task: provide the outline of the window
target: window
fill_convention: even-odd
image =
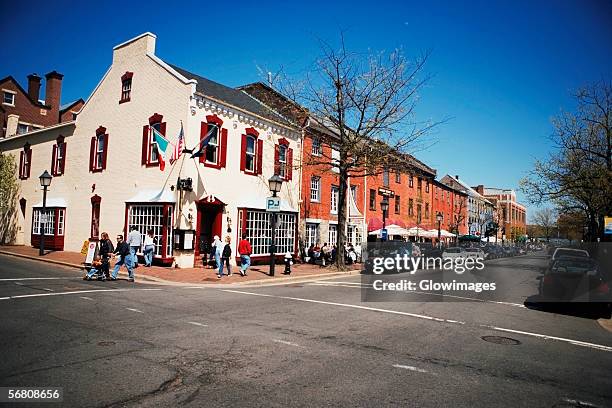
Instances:
[[[173,229],[173,205],[169,204],[139,204],[135,205],[128,205],[128,211],[126,230],[129,231],[134,225],[142,236],[143,241],[146,233],[149,229],[153,230],[154,237],[156,240],[154,256],[160,258],[168,258],[172,257]]]
[[[385,169],[383,172],[383,184],[385,187],[389,187],[389,170]]]
[[[73,121],[76,120],[77,116],[77,115],[78,114],[73,112],[72,115],[72,119]]]
[[[3,104],[8,105],[14,106],[15,104],[15,93],[8,91],[5,90],[3,94]]]
[[[274,166],[275,174],[286,180],[292,180],[293,154],[293,149],[289,148],[289,141],[283,137],[276,146],[275,144],[275,157]]]
[[[311,177],[310,192],[310,200],[313,202],[320,202],[320,177],[316,176],[312,176],[314,177]]]
[[[396,171],[395,176],[395,182],[397,183],[401,183],[401,173],[398,171]]]
[[[328,237],[328,241],[329,245],[336,245],[337,243],[338,234],[337,225],[333,224],[329,224]]]
[[[320,242],[319,241],[319,224],[313,223],[306,223],[306,230],[305,245],[310,248],[310,245],[315,245]]]
[[[369,209],[372,210],[376,210],[376,192],[374,189],[370,189],[369,192]]]
[[[242,136],[241,157],[241,170],[245,172],[245,174],[256,175],[262,174],[263,140],[258,140],[259,133],[253,128],[248,128]]]
[[[331,189],[331,201],[330,212],[333,214],[337,214],[338,210],[338,208],[339,188],[336,186],[332,186]]]
[[[430,189],[429,181],[426,181],[426,193],[429,193]]]
[[[30,178],[31,163],[32,151],[30,146],[27,142],[20,154],[19,178],[23,180]]]
[[[422,217],[422,208],[421,204],[417,204],[417,220],[417,224],[420,224]]]
[[[96,136],[92,137],[90,149],[90,171],[95,172],[100,172],[106,168],[106,164],[108,148],[108,135],[106,132],[106,128],[100,126],[96,131]]]
[[[65,164],[66,147],[66,143],[63,136],[61,136],[57,139],[57,143],[52,147],[52,158],[51,171],[53,176],[59,176],[64,174]]]
[[[332,146],[331,152],[331,156],[332,166],[331,170],[336,173],[340,172],[339,164],[340,166],[340,151],[338,146]]]
[[[91,216],[90,238],[96,240],[99,238],[100,210],[101,197],[94,195],[91,199],[91,207],[92,205]]]
[[[207,129],[207,135],[209,138],[205,153],[205,159],[206,163],[216,164],[218,163],[219,143],[218,136],[219,130],[217,125],[213,123],[208,123]]]
[[[278,162],[279,168],[278,175],[283,178],[285,178],[287,171],[286,172],[287,156],[287,147],[282,145],[278,147],[278,159],[277,164]]]
[[[349,225],[347,228],[347,243],[350,243],[354,245],[361,245],[362,242],[361,231],[357,226],[353,225]]]
[[[400,205],[401,207],[400,200],[400,196],[397,195],[393,198],[395,199],[394,206],[395,212],[396,214],[400,214]]]
[[[322,147],[321,142],[319,138],[313,138],[312,141],[312,145],[311,154],[314,156],[321,156],[322,154]]]
[[[132,81],[133,73],[131,72],[126,72],[121,78],[122,85],[120,104],[125,102],[129,102],[130,100],[131,95]]]
[[[246,234],[252,248],[252,256],[269,256],[271,233],[270,213],[260,210],[240,210],[238,211],[246,214],[239,218],[239,222],[238,231]],[[276,240],[276,254],[278,255],[295,252],[295,236],[296,214],[292,213],[281,213],[277,213]]]
[[[409,216],[413,216],[414,215],[414,211],[413,209],[414,203],[413,199],[409,199],[408,214]]]
[[[149,124],[143,126],[142,149],[142,153],[141,164],[150,167],[155,167],[159,166],[157,144],[154,137],[153,128],[161,134],[165,136],[166,132],[166,123],[162,121],[164,116],[156,113],[149,118]]]
[[[413,180],[413,176],[411,175],[409,175],[409,187],[412,188],[413,188],[414,185]]]
[[[428,219],[429,219],[429,203],[425,203],[425,218]]]
[[[25,124],[21,123],[18,123],[17,130],[17,134],[24,134],[28,132],[29,130],[29,126]]]
[[[43,213],[42,208],[33,208],[32,219],[31,244],[35,247],[40,245],[40,238],[41,232],[47,237],[45,240],[45,248],[55,250],[63,250],[64,243],[65,223],[65,208],[61,207],[47,207]]]
[[[420,177],[418,177],[417,182],[417,189],[420,193],[422,190],[422,178]]]
[[[200,162],[204,164],[205,167],[210,167],[219,169],[226,167],[227,141],[227,129],[222,128],[223,122],[217,115],[208,115],[206,118],[207,122],[201,122],[200,140],[207,143],[200,157]]]
[[[352,198],[356,201],[357,197],[357,185],[351,185],[350,188]]]

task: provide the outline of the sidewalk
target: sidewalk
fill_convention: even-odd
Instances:
[[[242,277],[239,273],[239,267],[232,266],[232,277],[225,276],[221,279],[217,279],[216,270],[200,268],[187,268],[183,269],[157,266],[145,267],[141,264],[134,272],[137,280],[147,280],[161,282],[204,284],[221,284],[264,283],[281,282],[285,280],[289,280],[348,274],[359,274],[360,264],[355,268],[342,272],[330,267],[324,268],[308,264],[293,264],[291,275],[283,275],[284,264],[276,265],[274,278],[269,276],[269,265],[254,265],[249,268],[247,277]],[[61,251],[48,251],[40,258],[38,249],[28,246],[0,246],[0,254],[12,255],[44,262],[85,269],[84,265],[85,255],[77,252]],[[126,269],[122,267],[121,271],[125,273]],[[113,260],[110,265],[114,265]]]

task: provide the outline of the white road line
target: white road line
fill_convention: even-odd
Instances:
[[[563,401],[567,402],[571,404],[576,405],[580,407],[584,406],[585,407],[589,407],[598,408],[599,406],[592,403],[579,400],[571,399],[567,398],[563,398]]]
[[[273,295],[234,290],[222,289],[225,292],[256,296],[290,300],[306,302],[310,303],[323,304],[379,312],[407,316],[422,319],[446,323],[465,325],[466,322],[440,318],[429,316],[386,309],[375,308],[351,304],[347,304],[300,298]],[[489,325],[479,324],[478,327],[486,328],[492,330],[526,335],[540,338],[548,340],[553,340],[563,342],[577,346],[590,348],[610,352],[612,352],[612,347],[603,345],[547,335],[498,327]]]
[[[54,290],[49,288],[43,288],[41,289],[49,292],[54,292]]]
[[[586,342],[553,336],[529,332],[510,329],[503,328],[495,326],[485,325],[479,325],[482,327],[494,330],[536,337],[541,338],[548,340],[552,340],[564,342],[575,345],[590,348],[611,352],[612,352],[612,347]]]
[[[33,278],[6,278],[0,279],[0,281],[18,281],[37,280],[68,280],[75,279],[74,277],[70,278],[54,277],[35,277]]]
[[[433,321],[463,325],[465,322],[454,320],[446,319],[423,315],[393,310],[369,307],[351,304],[347,304],[300,298],[281,296],[249,292],[225,289],[221,291],[255,296],[267,297],[291,300],[313,303],[330,305],[344,307],[366,310],[408,316]]]
[[[137,309],[131,308],[126,308],[127,310],[138,313],[145,313],[142,311]]]
[[[189,321],[186,323],[190,324],[203,327],[208,327],[208,325],[197,322]]]
[[[15,284],[20,286],[24,286],[24,284],[20,282],[14,282]]]
[[[394,364],[393,367],[398,368],[405,369],[417,372],[424,373],[428,373],[428,371],[423,369],[417,368],[418,367],[404,365]]]
[[[95,300],[89,297],[84,296],[80,296],[81,299],[90,300],[88,301],[92,301]]]
[[[278,339],[273,339],[273,342],[279,343],[296,347],[303,347],[295,343]]]
[[[61,292],[45,293],[41,293],[25,295],[12,296],[3,298],[0,298],[0,300],[14,299],[27,298],[50,296],[67,295],[87,293],[106,292],[116,292],[133,291],[156,290],[163,290],[161,289],[100,289],[96,290],[87,290],[79,291]]]

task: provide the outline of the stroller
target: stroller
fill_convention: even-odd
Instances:
[[[110,266],[108,257],[101,259],[95,259],[92,263],[87,274],[83,279],[86,280],[92,280],[96,279],[100,281],[105,281],[109,273],[109,266]]]

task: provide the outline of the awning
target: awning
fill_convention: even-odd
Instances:
[[[241,208],[259,209],[264,210],[266,209],[266,197],[260,197],[249,197],[242,199],[237,203],[236,207]],[[285,200],[281,198],[280,203],[281,203],[280,208],[281,212],[298,212],[298,210],[294,208]]]
[[[46,207],[55,207],[66,208],[67,206],[66,201],[62,198],[47,198],[46,201]],[[33,208],[43,208],[42,201],[37,204],[32,206],[34,207]]]
[[[381,229],[383,225],[382,221],[380,218],[374,217],[368,221],[368,232],[369,232]]]
[[[408,230],[397,225],[393,224],[392,224],[385,227],[388,236],[407,236],[408,234]],[[370,232],[369,231],[369,235],[375,235],[380,236],[382,231],[382,229],[377,229],[377,230]]]
[[[125,201],[127,203],[150,203],[148,202],[157,203],[176,203],[175,193],[171,191],[167,190],[140,190],[136,195]]]

